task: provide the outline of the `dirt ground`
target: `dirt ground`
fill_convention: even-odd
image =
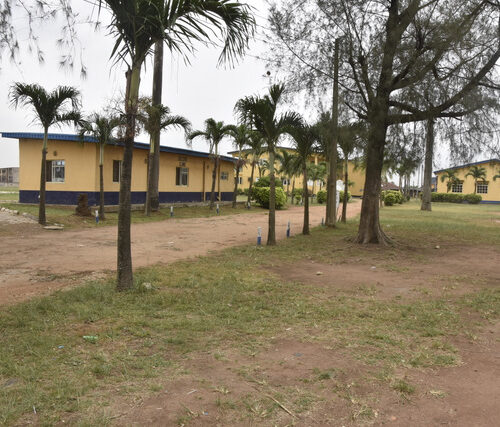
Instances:
[[[64,287],[73,286],[85,280],[100,277],[105,273],[116,269],[116,227],[101,227],[94,229],[55,231],[44,230],[39,225],[27,220],[22,223],[12,223],[23,218],[5,214],[0,219],[0,234],[2,243],[0,247],[0,305],[22,301],[38,295],[43,295]],[[260,212],[230,216],[192,219],[177,219],[132,225],[132,252],[134,268],[186,259],[203,255],[229,247],[256,242],[258,226],[262,228],[262,240],[264,244],[267,236],[267,214]],[[288,220],[291,222],[292,235],[302,232],[303,207],[292,207],[287,210],[277,212],[276,221],[277,239],[285,239]],[[313,206],[310,212],[310,222],[312,226],[319,225],[325,215],[325,207]],[[348,205],[348,216],[353,217],[360,213],[361,204],[358,199]]]
[[[186,374],[164,383],[164,390],[152,398],[137,401],[117,400],[110,410],[116,417],[116,425],[191,426],[275,426],[357,426],[361,425],[426,427],[431,426],[489,427],[497,425],[500,389],[500,322],[486,324],[474,337],[451,337],[451,342],[457,349],[460,361],[457,366],[430,368],[398,368],[395,374],[415,386],[415,394],[404,396],[374,378],[377,368],[353,359],[348,351],[332,347],[322,339],[296,339],[292,328],[284,330],[270,341],[265,350],[249,355],[241,349],[232,348],[222,349],[216,354],[207,352],[191,355],[182,363]],[[372,264],[361,264],[355,259],[340,263],[322,264],[309,260],[273,267],[272,273],[287,281],[325,287],[328,296],[351,295],[367,299],[408,301],[441,296],[455,296],[500,285],[500,253],[497,247],[473,248],[475,256],[471,257],[471,248],[441,247],[431,261],[424,263],[415,262],[415,254],[401,257],[391,265],[372,259]],[[246,411],[235,411],[233,402],[246,402]],[[300,407],[302,401],[309,408],[298,414],[287,409]],[[318,381],[318,372],[332,372],[331,376]],[[284,399],[277,402],[271,399],[279,393]],[[269,408],[275,403],[275,412],[270,417]]]

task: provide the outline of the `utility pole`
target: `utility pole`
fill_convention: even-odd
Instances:
[[[336,183],[337,177],[337,154],[338,132],[339,92],[338,94],[339,84],[339,60],[340,38],[335,39],[334,54],[334,76],[333,91],[332,114],[332,139],[330,144],[329,157],[330,155],[329,164],[328,190],[326,220],[326,227],[335,228],[337,219],[336,217],[337,211],[336,201],[337,197]]]

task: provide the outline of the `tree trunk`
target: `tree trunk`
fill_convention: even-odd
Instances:
[[[135,133],[137,106],[137,102],[140,84],[140,73],[141,65],[137,64],[127,71],[126,110],[126,128],[124,142],[124,151],[120,181],[119,209],[118,216],[117,270],[117,290],[121,291],[133,288],[133,278],[131,248],[131,232],[130,228],[131,218],[131,184],[132,170],[133,148]]]
[[[44,129],[44,136],[42,148],[41,173],[40,183],[39,200],[39,209],[38,222],[42,225],[46,225],[46,170],[47,166],[46,162],[48,139],[48,129]]]
[[[387,115],[382,108],[375,108],[372,119],[370,121],[370,131],[368,139],[366,177],[363,195],[360,222],[356,241],[363,244],[372,243],[385,244],[389,241],[381,229],[379,219],[379,203],[381,188],[381,176],[383,165],[385,141],[387,128],[385,119]]]
[[[303,235],[308,235],[310,234],[309,223],[309,206],[308,187],[307,183],[308,179],[307,172],[307,167],[303,167],[303,177],[304,181],[303,186],[304,210],[304,212]]]
[[[254,179],[255,163],[256,162],[252,161],[252,165],[250,181],[247,200],[247,205],[250,205],[251,201],[251,195],[253,184]]]
[[[151,145],[148,166],[148,178],[145,213],[148,217],[151,213],[159,210],[159,192],[160,136],[160,132],[156,132],[151,136],[150,143]],[[155,42],[154,68],[152,94],[152,106],[160,105],[162,101],[163,60],[163,40]]]
[[[343,203],[342,208],[342,216],[341,221],[346,224],[347,213],[348,193],[348,157],[346,154],[345,163],[345,171],[344,180],[345,178],[344,187],[344,195],[342,203]]]
[[[237,201],[239,178],[240,167],[241,157],[241,149],[240,149],[237,163],[236,168],[235,182],[233,195],[232,208],[236,208],[237,206]]]
[[[215,200],[215,190],[217,174],[218,161],[218,157],[216,153],[214,160],[214,167],[212,173],[212,182],[210,200],[210,205],[209,207],[211,211],[214,208]]]
[[[291,203],[293,206],[294,198],[295,182],[295,179],[293,179],[292,188],[291,199]]]
[[[426,146],[424,166],[424,179],[422,197],[421,210],[426,211],[432,211],[432,170],[433,162],[434,140],[434,120],[430,118],[427,122],[427,131]]]
[[[269,153],[269,163],[270,185],[269,208],[269,225],[268,234],[267,245],[270,246],[276,245],[275,222],[275,202],[276,198],[275,189],[276,188],[275,181],[275,169],[274,165],[275,159],[275,155],[273,149]]]
[[[100,197],[99,216],[101,220],[105,220],[104,204],[104,187],[103,166],[104,150],[104,146],[102,143],[100,146],[100,162],[99,166],[100,182]]]
[[[288,197],[290,197],[289,186],[290,188],[290,179],[291,178],[287,177],[287,204],[288,202]]]

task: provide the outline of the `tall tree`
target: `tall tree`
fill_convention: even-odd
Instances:
[[[150,216],[152,211],[156,210],[159,203],[159,155],[156,159],[156,150],[159,154],[159,145],[157,145],[161,132],[171,128],[183,129],[187,135],[191,129],[191,124],[189,120],[182,116],[178,115],[172,115],[169,107],[153,102],[151,98],[146,97],[139,100],[139,106],[137,118],[140,125],[150,136],[150,147],[148,161],[148,171],[147,190],[145,206],[145,215]]]
[[[81,119],[80,114],[78,110],[80,105],[79,99],[80,95],[79,91],[72,87],[66,86],[60,86],[48,93],[42,86],[35,84],[16,83],[11,87],[10,94],[10,100],[15,109],[18,105],[31,107],[34,110],[35,118],[43,128],[43,136],[41,163],[38,222],[44,226],[46,223],[46,210],[45,208],[46,200],[47,160],[48,131],[50,127],[64,124],[73,123],[76,127]],[[70,106],[71,110],[66,107]]]
[[[314,128],[306,125],[303,126],[292,131],[292,135],[296,152],[296,167],[301,170],[303,179],[304,218],[302,234],[306,235],[310,235],[309,212],[309,200],[308,181],[309,179],[308,172],[311,168],[309,163],[311,158],[315,152],[315,145],[317,141],[317,136]]]
[[[283,94],[285,89],[284,85],[272,85],[269,90],[269,94],[262,96],[249,96],[238,101],[235,107],[235,111],[239,114],[241,121],[245,123],[252,124],[254,130],[261,135],[264,141],[269,158],[270,191],[269,210],[269,227],[268,232],[267,245],[276,245],[275,222],[275,165],[276,151],[281,136],[285,134],[289,134],[292,129],[302,126],[302,119],[296,112],[286,112],[280,115],[276,112],[283,100]]]
[[[483,167],[476,166],[472,166],[469,171],[465,176],[467,179],[468,175],[474,179],[474,194],[478,193],[477,192],[477,184],[479,180],[485,180],[486,178],[486,169]]]
[[[235,167],[235,178],[233,196],[232,207],[236,209],[237,203],[238,188],[239,180],[240,170],[247,162],[243,159],[242,152],[244,147],[249,145],[251,140],[251,132],[247,125],[243,124],[238,125],[240,126],[230,126],[230,131],[229,135],[232,137],[234,146],[238,151],[238,158]]]
[[[99,146],[99,178],[100,186],[99,209],[99,215],[100,219],[105,220],[105,214],[104,207],[105,203],[104,196],[104,175],[103,171],[104,165],[104,153],[106,145],[113,141],[113,134],[123,123],[119,116],[107,116],[96,113],[94,113],[80,124],[79,131],[78,131],[80,139],[83,143],[85,135],[88,135],[96,139]]]
[[[222,40],[223,48],[218,62],[233,62],[243,54],[248,44],[249,37],[253,34],[255,23],[247,5],[231,0],[216,0],[212,1],[190,0],[167,1],[163,0],[98,0],[99,7],[106,7],[113,17],[109,27],[116,40],[112,53],[117,61],[123,60],[127,65],[125,99],[126,127],[124,141],[125,146],[120,184],[120,200],[118,224],[117,265],[118,270],[117,285],[118,291],[133,288],[133,281],[130,232],[131,182],[133,147],[136,125],[137,106],[139,94],[141,69],[154,44],[163,41],[171,52],[176,52],[185,58],[194,52],[194,45],[199,42],[212,43]]]
[[[226,125],[221,121],[216,121],[212,118],[210,118],[205,121],[205,129],[191,132],[187,135],[187,140],[190,144],[195,139],[199,137],[204,138],[209,145],[209,151],[214,163],[212,174],[212,181],[210,197],[210,209],[213,209],[215,202],[215,189],[217,177],[217,173],[220,161],[219,149],[219,145],[224,138],[231,136],[234,129],[231,125]]]
[[[334,0],[290,0],[275,7],[272,15],[279,23],[286,40],[284,51],[290,51],[300,58],[295,61],[305,62],[310,70],[315,63],[309,63],[315,49],[321,52],[332,47],[333,39],[340,34],[344,35],[345,53],[349,70],[344,69],[341,83],[350,94],[345,100],[346,105],[368,124],[365,186],[357,241],[361,243],[384,243],[388,241],[379,224],[379,199],[387,131],[392,125],[448,117],[462,117],[470,112],[467,100],[477,88],[484,93],[494,80],[493,69],[500,56],[499,20],[500,8],[497,0],[472,0],[465,2],[458,0],[386,0],[377,2]],[[423,106],[412,94],[416,92],[423,93],[427,85],[444,80],[451,82],[449,90],[434,106]],[[321,64],[312,75],[323,76],[325,59],[317,55]],[[293,13],[300,5],[302,14]],[[308,53],[306,57],[300,56],[304,52]]]
[[[249,187],[247,201],[247,206],[250,206],[252,195],[252,190],[254,182],[255,167],[259,165],[260,159],[262,155],[265,151],[265,147],[263,145],[263,139],[261,134],[257,132],[252,131],[250,135],[250,139],[249,143],[250,149],[246,156],[248,158],[250,158],[251,170],[251,174],[249,183]]]

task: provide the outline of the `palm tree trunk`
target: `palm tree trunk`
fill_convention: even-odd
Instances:
[[[339,64],[340,40],[338,37],[335,41],[334,54],[334,79],[333,92],[332,115],[332,132],[333,136],[330,146],[330,160],[329,158],[330,167],[328,185],[327,211],[326,220],[326,225],[332,228],[336,227],[337,214],[336,199],[337,161],[338,117],[339,93]]]
[[[426,211],[432,211],[432,169],[433,161],[434,139],[434,120],[430,119],[427,122],[427,131],[426,146],[424,170],[424,178],[422,198],[421,210]]]
[[[250,205],[251,199],[251,195],[253,184],[254,179],[255,163],[256,162],[252,161],[252,165],[250,181],[249,189],[248,194],[247,200],[247,204]]]
[[[38,222],[42,225],[46,225],[46,171],[47,167],[46,160],[48,140],[48,127],[44,131],[44,136],[42,148],[41,173],[40,185],[39,198],[39,209]]]
[[[293,179],[292,188],[291,200],[291,204],[293,205],[294,199],[295,195],[294,197],[295,183],[295,179]]]
[[[159,179],[160,147],[160,132],[155,132],[151,139],[151,145],[148,167],[148,184],[146,198],[146,214],[148,217],[151,213],[159,210]],[[155,43],[154,66],[152,97],[152,104],[153,106],[161,104],[162,100],[163,55],[163,41],[158,41]]]
[[[218,159],[217,154],[214,158],[214,166],[212,174],[212,182],[210,200],[210,207],[209,205],[210,210],[212,210],[214,206],[215,202],[215,191],[217,172],[218,163]]]
[[[241,148],[239,151],[238,159],[236,167],[235,183],[233,195],[232,208],[236,208],[237,204],[237,196],[239,176],[240,169],[241,155]]]
[[[99,151],[100,149],[99,168],[100,189],[99,212],[99,217],[101,220],[105,220],[104,205],[104,183],[103,172],[104,150],[104,144],[100,144]]]
[[[341,221],[346,224],[347,213],[348,193],[348,157],[346,154],[345,159],[345,171],[344,180],[345,178],[344,187],[344,194],[342,202],[343,203],[342,208],[342,216]]]
[[[137,105],[140,83],[140,74],[141,64],[135,64],[132,68],[127,71],[126,110],[126,129],[124,141],[124,153],[120,181],[119,209],[118,216],[117,268],[117,290],[122,291],[133,288],[133,278],[131,248],[131,232],[130,228],[131,218],[131,187],[133,147],[135,132]]]
[[[304,167],[303,170],[303,187],[304,209],[304,215],[303,232],[301,232],[305,235],[309,235],[310,234],[309,223],[309,204],[308,187],[307,183],[308,179],[307,174],[307,167]]]
[[[288,201],[288,197],[290,197],[289,186],[290,188],[290,177],[287,177],[287,203]]]
[[[276,245],[275,222],[275,207],[276,195],[275,191],[276,187],[275,182],[275,169],[274,165],[275,159],[275,155],[274,150],[270,146],[271,150],[269,153],[269,164],[270,184],[269,207],[269,223],[267,245],[270,246]]]

